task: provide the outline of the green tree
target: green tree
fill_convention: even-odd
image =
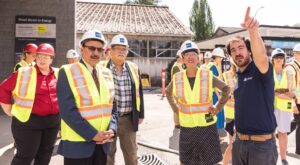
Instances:
[[[193,33],[194,31],[194,35],[193,40],[195,41],[199,41],[207,39],[211,37],[212,37],[213,33],[214,33],[215,27],[212,17],[212,14],[208,2],[207,4],[207,0],[199,0],[201,1],[195,0],[192,7],[189,19],[190,23],[190,28]]]
[[[137,4],[152,5],[156,5],[162,1],[160,0],[126,0],[126,2],[124,3],[129,4]]]

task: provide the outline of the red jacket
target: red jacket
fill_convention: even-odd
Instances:
[[[53,114],[58,114],[58,106],[56,92],[56,86],[57,80],[54,74],[54,72],[52,68],[48,75],[43,75],[40,71],[36,64],[34,67],[36,68],[37,72],[37,83],[35,97],[33,106],[32,110],[32,114],[35,114],[41,116],[45,116]],[[18,77],[18,71],[14,72],[6,79],[0,84],[0,102],[3,103],[8,104],[12,104],[12,92],[14,89],[16,85],[17,75]]]

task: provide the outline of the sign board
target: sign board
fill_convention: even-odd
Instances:
[[[48,43],[52,45],[55,49],[56,43],[56,18],[54,17],[40,16],[16,16],[16,21],[15,19],[16,24],[15,37],[15,57],[19,57],[22,53],[22,48],[28,43],[33,43],[37,45],[41,44],[42,43]]]

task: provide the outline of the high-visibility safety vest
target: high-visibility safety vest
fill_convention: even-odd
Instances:
[[[228,71],[223,73],[223,77],[226,84],[230,86],[231,90],[232,92],[232,90],[236,84],[237,80],[236,79],[235,73],[232,71]],[[226,118],[230,119],[234,119],[234,105],[235,99],[234,101],[233,95],[227,102],[224,107],[225,113]]]
[[[292,66],[292,67],[295,71],[295,80],[297,91],[299,94],[300,92],[300,82],[299,84],[300,78],[300,69],[298,65],[297,66],[296,61],[294,61],[286,65],[288,66]],[[297,100],[298,105],[300,101],[300,93],[296,100]]]
[[[130,72],[133,78],[135,87],[136,101],[136,109],[139,113],[140,111],[140,96],[139,89],[141,84],[138,82],[140,82],[139,79],[140,78],[138,66],[135,63],[128,61],[125,62],[128,64]],[[109,62],[109,61],[104,65],[107,69]]]
[[[33,62],[30,64],[29,64],[24,60],[22,60],[14,66],[14,71],[16,71],[16,68],[18,64],[22,67],[30,66],[34,66],[35,64],[35,62]]]
[[[139,76],[139,71],[138,67],[135,63],[128,61],[126,61],[130,69],[131,74],[134,80],[135,87],[136,101],[136,109],[139,113],[140,111],[140,103],[141,105],[139,89],[141,84],[140,85]]]
[[[29,120],[33,105],[35,97],[36,92],[37,76],[37,72],[35,67],[23,67],[18,70],[18,74],[15,88],[12,92],[12,94],[14,98],[14,103],[12,106],[12,112],[11,110],[12,115],[16,117],[20,122],[26,122]],[[56,72],[55,75],[57,75]]]
[[[108,64],[109,60],[102,60],[104,61],[100,61],[100,65],[103,65],[101,66],[106,67]]]
[[[173,82],[173,95],[175,98],[179,107],[179,121],[181,126],[191,128],[195,127],[208,126],[214,124],[216,121],[216,116],[211,117],[208,110],[211,105],[212,107],[212,96],[213,90],[212,86],[213,74],[209,70],[198,68],[195,79],[193,90],[191,89],[189,81],[185,71],[179,72],[174,75]],[[210,120],[207,118],[210,117]]]
[[[98,90],[91,74],[85,66],[79,62],[76,63],[62,66],[66,73],[69,84],[75,100],[76,105],[81,116],[92,126],[98,131],[102,131],[107,130],[111,119],[113,105],[114,91],[114,87],[113,78],[110,70],[99,65],[96,66],[98,71],[98,77],[100,85],[100,94]],[[61,123],[61,139],[71,141],[87,141],[78,134],[71,128],[62,120]]]
[[[171,80],[173,77],[173,73],[175,72],[173,72],[175,67],[177,66],[178,67],[180,71],[179,72],[183,71],[184,70],[182,66],[182,64],[181,64],[176,61],[173,65],[171,69]]]
[[[295,85],[295,80],[294,75],[285,69],[283,71],[281,81],[279,81],[279,80],[276,73],[275,68],[273,72],[274,76],[274,79],[275,85],[274,89],[287,89],[291,90]],[[292,112],[293,110],[294,105],[293,104],[293,100],[287,97],[275,96],[274,102],[274,106],[275,108],[280,110],[281,111]]]

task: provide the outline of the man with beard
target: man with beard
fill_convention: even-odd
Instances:
[[[232,165],[275,165],[277,161],[278,155],[274,136],[274,132],[277,124],[275,119],[273,103],[274,103],[274,90],[273,67],[269,62],[265,47],[262,39],[259,33],[259,22],[254,18],[250,17],[250,8],[249,6],[246,12],[244,22],[240,25],[249,32],[251,43],[243,38],[241,37],[234,37],[228,42],[227,49],[229,53],[238,67],[237,75],[238,80],[234,90],[236,138],[233,145]]]
[[[64,156],[64,164],[67,165],[102,165],[106,164],[107,157],[110,147],[110,142],[112,142],[117,130],[117,120],[118,118],[116,109],[113,105],[114,97],[114,86],[113,77],[110,71],[98,64],[102,55],[103,55],[106,41],[102,33],[96,30],[91,30],[84,33],[80,42],[82,58],[79,62],[62,66],[59,72],[59,79],[57,83],[57,93],[60,115],[62,119],[61,124],[61,141],[58,149],[58,153]]]

